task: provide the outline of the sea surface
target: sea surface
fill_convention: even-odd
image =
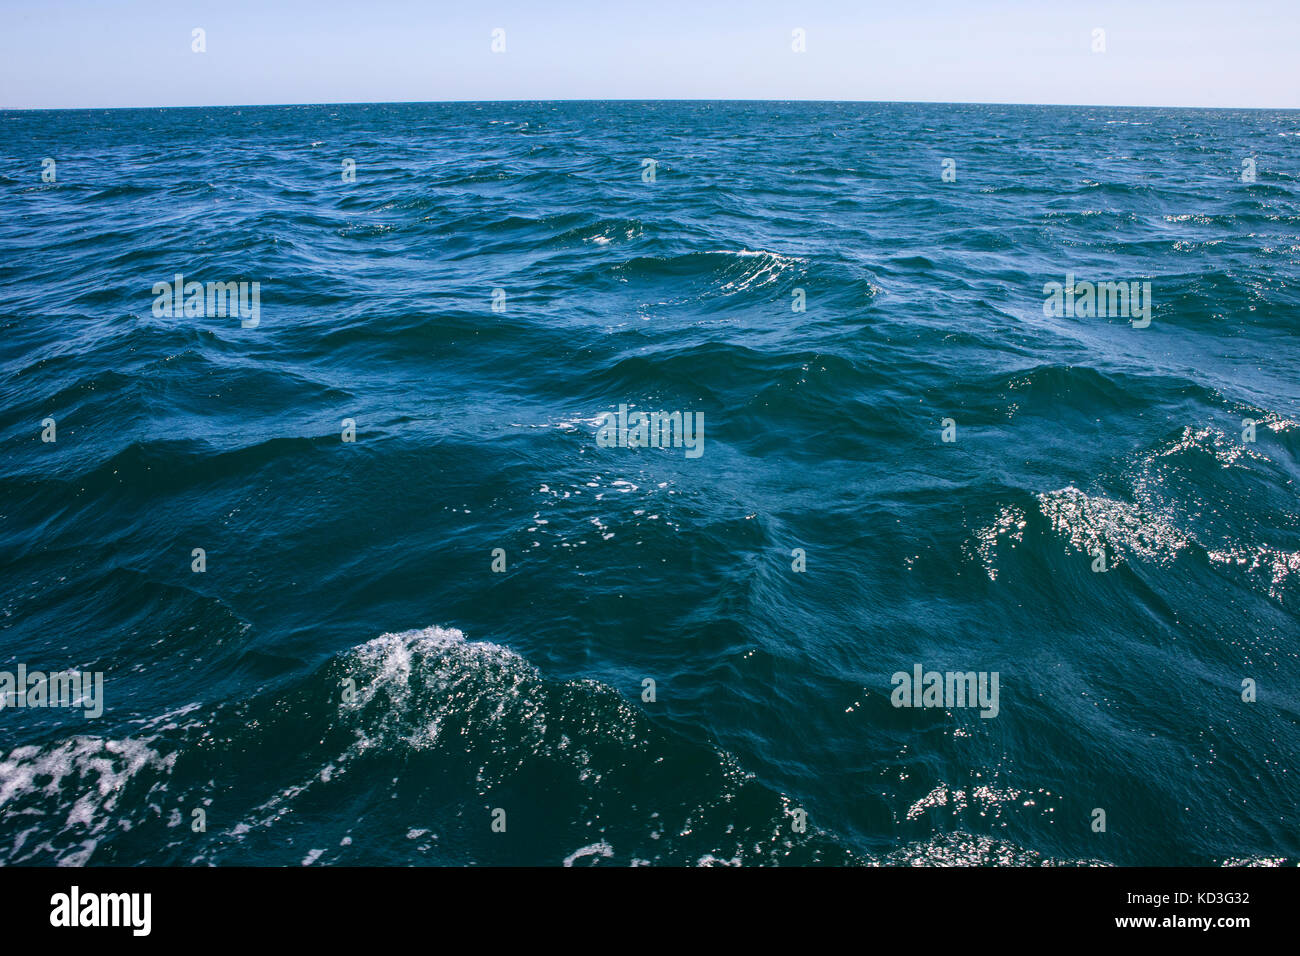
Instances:
[[[102,716],[81,707],[0,708],[0,861],[10,864],[338,865],[1296,864],[1300,854],[1300,112],[865,103],[691,102],[513,102],[0,113],[0,670],[102,672]],[[599,425],[619,409],[703,414],[703,449],[601,447]],[[1149,325],[1122,315],[1047,315],[1044,285],[1069,281],[1151,283]],[[895,674],[925,671],[997,674],[999,707],[894,707]],[[259,319],[156,311],[155,283],[258,282]]]

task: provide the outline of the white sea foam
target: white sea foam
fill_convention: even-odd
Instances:
[[[1117,562],[1136,559],[1166,564],[1192,543],[1192,539],[1164,518],[1129,503],[1101,496],[1090,496],[1072,485],[1063,489],[1038,495],[1039,509],[1051,524],[1053,531],[1065,538],[1073,548],[1092,554],[1104,547]]]
[[[1109,866],[1105,861],[1087,859],[1073,860],[1046,857],[1039,853],[996,838],[958,831],[937,834],[926,840],[910,844],[874,861],[873,865],[902,865],[918,867],[941,866],[953,867],[958,866]]]
[[[595,856],[607,858],[612,857],[614,852],[612,847],[608,842],[600,841],[599,842],[577,849],[563,860],[563,867],[572,867],[575,861],[590,856]]]
[[[1211,550],[1207,554],[1211,561],[1240,568],[1249,572],[1264,572],[1268,579],[1268,592],[1271,598],[1281,600],[1284,587],[1293,576],[1300,576],[1300,551],[1287,551],[1264,546],[1239,547]]]
[[[1241,458],[1264,459],[1263,455],[1247,445],[1226,435],[1222,430],[1212,426],[1197,428],[1185,426],[1180,436],[1159,448],[1143,459],[1143,464],[1149,467],[1158,459],[1191,451],[1199,451],[1211,456],[1224,468],[1232,468]]]
[[[996,554],[1001,539],[1005,537],[1009,540],[1013,548],[1023,541],[1024,530],[1027,523],[1025,513],[1016,506],[1003,507],[992,524],[977,531],[975,551],[991,580],[997,580],[998,570],[996,563]]]
[[[38,803],[42,802],[64,806],[73,801],[54,838],[29,849],[33,852],[54,853],[61,864],[81,865],[89,860],[106,830],[115,819],[126,785],[146,768],[169,775],[176,759],[175,753],[163,754],[153,746],[157,738],[134,738],[110,739],[79,735],[45,746],[18,746],[0,758],[0,812],[8,812],[21,805],[21,813],[35,817],[48,816]],[[18,861],[28,833],[20,834],[8,857]],[[30,797],[49,798],[28,807]],[[55,837],[61,848],[55,848]]]
[[[783,273],[803,265],[807,260],[797,257],[761,250],[739,249],[741,250],[710,250],[710,254],[733,256],[743,259],[757,259],[757,268],[746,268],[739,277],[726,282],[720,287],[721,291],[728,294],[746,291],[765,286],[777,281]]]

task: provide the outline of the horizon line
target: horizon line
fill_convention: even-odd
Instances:
[[[1022,103],[1002,101],[898,100],[789,98],[756,98],[677,97],[669,98],[611,97],[607,98],[561,97],[550,98],[325,101],[321,102],[243,103],[186,105],[74,106],[40,107],[0,106],[0,112],[50,112],[268,108],[390,105],[420,105],[560,103],[774,103],[977,106],[1003,106],[1088,109],[1193,110],[1268,111],[1300,112],[1300,107],[1264,106],[1190,106],[1107,103]]]

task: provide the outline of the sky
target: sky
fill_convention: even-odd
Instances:
[[[69,108],[458,100],[615,99],[797,99],[1300,108],[1300,0],[1128,0],[1119,3],[1070,0],[740,0],[507,0],[217,0],[0,0],[0,108]],[[496,30],[504,31],[504,52],[492,51]],[[194,30],[202,29],[205,52],[195,52]],[[804,50],[796,53],[795,30],[802,30]]]

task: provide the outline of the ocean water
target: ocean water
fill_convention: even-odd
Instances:
[[[102,672],[102,716],[83,707],[0,708],[0,861],[11,864],[1277,864],[1300,860],[1300,151],[1300,112],[954,105],[622,102],[420,104],[0,113],[0,670]],[[896,707],[894,674],[925,671],[997,674],[998,706]],[[703,420],[702,443],[691,448],[609,446],[600,429],[620,407]],[[256,319],[156,309],[155,283],[258,282]],[[1045,310],[1047,282],[1150,283],[1147,316]]]

